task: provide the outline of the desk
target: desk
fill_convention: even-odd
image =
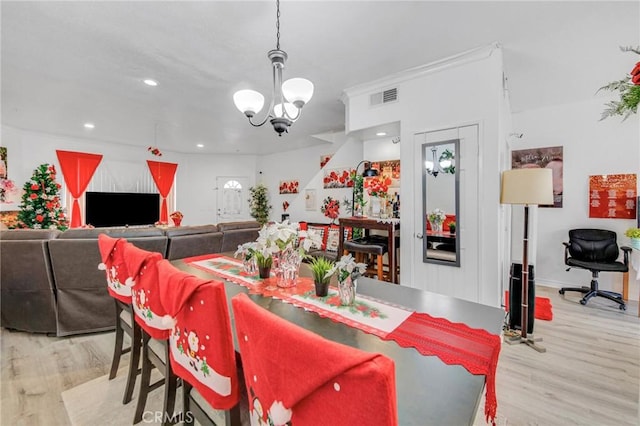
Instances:
[[[400,224],[398,219],[379,219],[360,217],[339,218],[339,235],[344,236],[344,227],[360,228],[365,229],[366,234],[370,230],[374,229],[387,231],[388,239],[389,276],[392,283],[398,284],[396,250],[396,230],[399,230]],[[339,238],[338,253],[338,259],[343,253],[343,238]]]
[[[484,376],[473,375],[461,366],[444,364],[437,356],[424,356],[412,348],[403,348],[392,341],[385,341],[373,335],[272,298],[248,293],[248,289],[224,280],[230,313],[234,315],[229,300],[238,293],[247,293],[253,301],[276,315],[328,339],[366,351],[384,354],[394,360],[396,369],[398,419],[400,425],[469,425],[473,424],[484,387]],[[434,316],[446,318],[453,322],[463,322],[471,327],[480,328],[499,335],[502,327],[504,312],[500,309],[442,295],[362,277],[357,281],[359,293],[402,305]],[[202,278],[211,279],[212,274],[189,265],[180,260],[171,262],[178,268]],[[303,265],[301,275],[311,276],[307,266]]]

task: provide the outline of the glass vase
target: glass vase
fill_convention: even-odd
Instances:
[[[257,262],[256,260],[252,255],[249,259],[245,258],[243,261],[243,272],[248,275],[252,276],[256,274],[257,272]]]
[[[278,266],[277,270],[275,271],[276,277],[276,283],[278,287],[286,288],[296,286],[299,274],[299,270],[302,259],[302,257],[298,251],[291,248],[287,248],[279,253]]]
[[[435,222],[430,222],[431,230],[436,233],[441,233],[443,229],[443,222],[437,222],[433,221]]]
[[[345,306],[349,306],[353,304],[355,300],[357,284],[357,278],[353,279],[350,275],[344,280],[338,282],[338,291],[341,305]]]
[[[376,196],[372,196],[370,199],[370,216],[373,217],[380,217],[381,213],[381,200],[380,198]]]

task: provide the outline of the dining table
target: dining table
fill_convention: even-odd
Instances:
[[[277,316],[328,339],[365,351],[383,354],[395,362],[398,420],[400,425],[470,425],[474,423],[485,385],[485,376],[481,374],[472,374],[461,365],[449,365],[436,356],[425,356],[413,347],[403,347],[395,341],[382,338],[376,334],[340,321],[294,305],[284,298],[268,294],[261,294],[224,271],[218,272],[202,266],[212,261],[201,255],[196,259],[177,259],[171,263],[179,269],[205,279],[218,279],[224,283],[233,329],[236,330],[230,299],[241,293],[248,294],[253,301]],[[390,306],[401,307],[458,323],[463,323],[472,328],[500,336],[505,312],[498,308],[401,285],[360,277],[357,284],[358,295],[364,297],[371,303],[378,301]],[[303,264],[300,269],[300,280],[310,280],[311,273],[308,265]],[[219,259],[232,266],[235,259],[211,256],[213,260]],[[238,348],[234,331],[234,342]]]

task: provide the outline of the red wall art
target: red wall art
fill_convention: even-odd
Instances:
[[[351,176],[352,169],[349,168],[345,169],[329,169],[325,171],[323,182],[323,186],[325,189],[334,188],[347,188],[353,186],[353,182]]]
[[[288,180],[286,181],[280,181],[279,189],[279,193],[282,194],[297,194],[299,191],[299,181],[297,180]]]
[[[636,219],[636,188],[637,174],[612,174],[610,175],[594,175],[589,177],[589,218],[597,218]]]

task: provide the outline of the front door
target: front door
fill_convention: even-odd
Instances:
[[[224,222],[240,221],[249,219],[248,198],[248,177],[217,177],[216,181],[217,199],[217,223]]]
[[[478,170],[479,158],[479,126],[475,124],[456,128],[414,134],[414,195],[416,202],[413,217],[415,229],[414,248],[414,258],[411,263],[414,269],[413,276],[416,281],[415,286],[422,289],[477,302],[479,298],[479,213],[479,174]],[[423,190],[424,196],[429,197],[424,187],[425,181],[423,158],[424,144],[455,140],[459,139],[459,153],[456,153],[455,164],[455,172],[459,181],[459,191],[456,222],[456,236],[459,246],[459,267],[454,262],[424,263],[423,239],[427,232],[425,224]],[[442,175],[435,177],[427,174],[428,179],[444,179]],[[454,208],[448,205],[444,210]]]

